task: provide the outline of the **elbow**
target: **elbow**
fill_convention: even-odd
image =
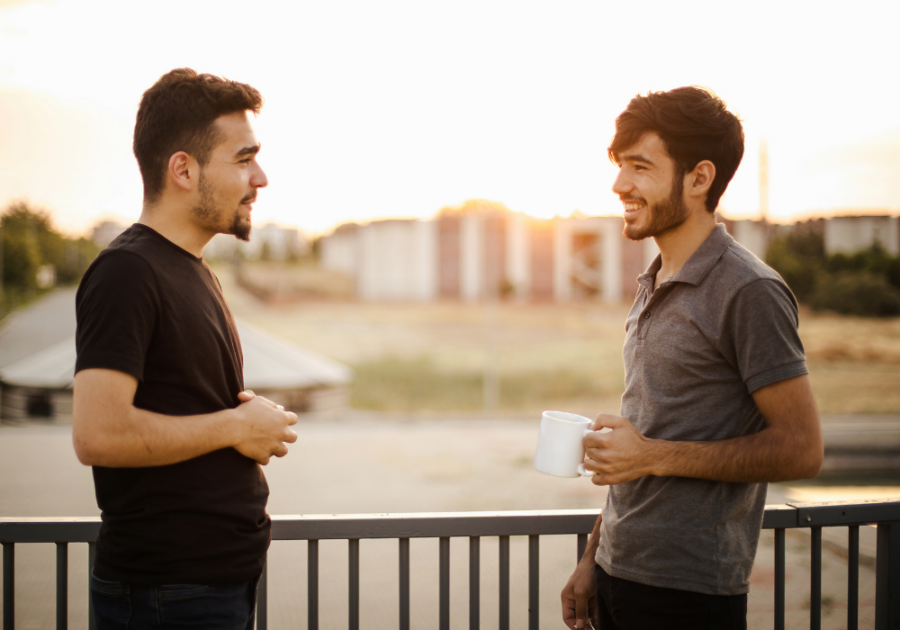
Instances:
[[[85,466],[100,466],[108,464],[108,441],[98,429],[81,420],[76,412],[73,416],[73,425],[72,438],[74,450],[78,461]]]
[[[809,459],[807,466],[806,473],[803,479],[808,479],[813,478],[819,475],[822,469],[824,460],[824,449],[820,447]]]
[[[92,466],[99,465],[98,460],[98,448],[91,440],[79,435],[73,430],[73,444],[76,456],[79,462],[85,466]]]
[[[819,475],[822,469],[824,458],[824,448],[821,439],[817,444],[806,449],[803,457],[796,458],[796,467],[791,479],[810,479]]]

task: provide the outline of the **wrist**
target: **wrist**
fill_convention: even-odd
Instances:
[[[237,408],[223,410],[221,413],[223,414],[222,423],[223,434],[227,436],[228,446],[235,447],[243,441],[243,435],[245,423],[243,421],[243,416],[238,406]]]
[[[665,465],[668,460],[668,448],[672,443],[664,440],[654,439],[647,439],[645,446],[645,456],[646,460],[645,469],[645,476],[666,476],[669,474],[666,469]]]

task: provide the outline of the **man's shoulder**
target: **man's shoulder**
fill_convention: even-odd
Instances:
[[[773,269],[736,241],[732,241],[724,251],[715,269],[716,273],[720,280],[726,282],[736,290],[759,280],[770,280],[786,286],[781,276]]]

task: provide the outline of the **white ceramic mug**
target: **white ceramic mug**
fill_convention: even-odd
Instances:
[[[590,419],[576,414],[558,411],[543,411],[534,462],[534,468],[540,472],[563,477],[593,476],[583,466],[585,453],[582,441],[585,436],[592,431]]]

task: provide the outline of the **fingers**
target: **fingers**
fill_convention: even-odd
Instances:
[[[251,400],[255,397],[255,393],[251,390],[245,390],[238,393],[237,398],[242,402],[247,402]]]
[[[614,429],[620,427],[631,424],[626,418],[613,415],[600,413],[592,424],[592,428],[594,431],[598,431],[604,428]]]

